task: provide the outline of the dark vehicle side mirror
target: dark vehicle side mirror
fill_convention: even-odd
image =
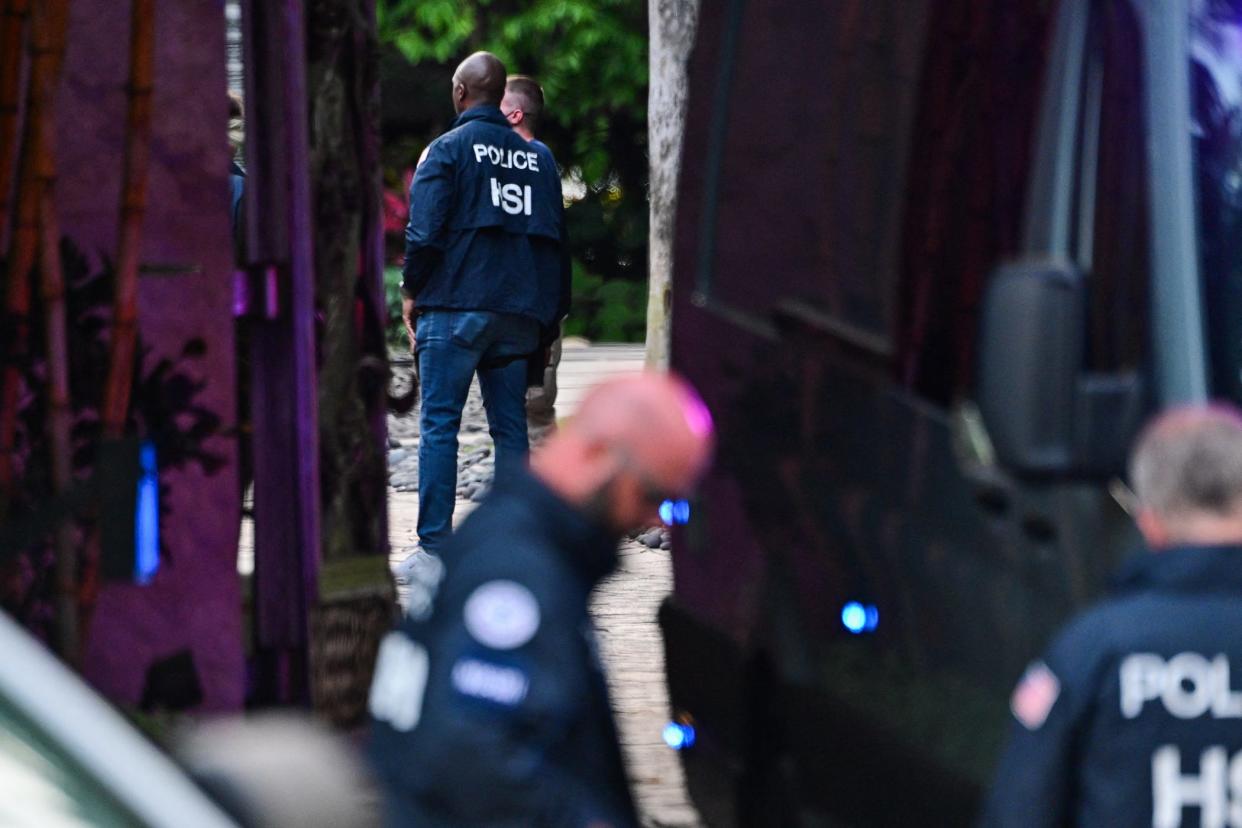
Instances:
[[[1078,270],[1067,263],[1023,261],[1002,266],[994,276],[987,292],[982,315],[977,392],[978,407],[1000,464],[1016,476],[1041,478],[1100,479],[1120,474],[1144,412],[1143,382],[1137,373],[1089,374],[1084,367],[1087,318],[1086,281]]]

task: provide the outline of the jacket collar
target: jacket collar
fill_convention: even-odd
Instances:
[[[498,106],[489,104],[480,104],[465,110],[456,117],[449,129],[455,128],[474,121],[482,121],[509,128],[510,124],[501,112]]]
[[[1192,546],[1176,547],[1158,552],[1145,552],[1126,562],[1115,580],[1116,592],[1144,591],[1152,589],[1175,592],[1242,592],[1242,546],[1228,545],[1224,546]]]
[[[496,488],[527,503],[534,513],[541,516],[541,523],[550,537],[556,549],[585,581],[592,586],[615,569],[618,561],[617,549],[619,536],[558,494],[524,466],[496,479]]]

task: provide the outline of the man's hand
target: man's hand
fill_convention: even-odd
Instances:
[[[414,300],[408,297],[403,296],[402,301],[402,318],[408,336],[410,353],[415,354],[415,331],[413,323],[414,305]]]

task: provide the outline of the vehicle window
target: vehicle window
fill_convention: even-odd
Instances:
[[[1080,177],[1095,168],[1094,187],[1080,189],[1078,236],[1079,265],[1089,277],[1087,368],[1108,373],[1141,368],[1147,348],[1149,309],[1149,214],[1146,153],[1143,125],[1146,121],[1143,98],[1140,30],[1128,0],[1113,0],[1099,5],[1085,80],[1082,141],[1094,143],[1081,149],[1081,158],[1095,160],[1081,164]],[[1082,211],[1090,211],[1091,222],[1081,222]]]
[[[1192,0],[1190,34],[1192,130],[1196,179],[1200,266],[1207,317],[1207,334],[1214,394],[1242,403],[1242,4],[1236,0]]]
[[[739,29],[718,198],[714,279],[708,295],[714,301],[761,317],[791,301],[837,324],[832,329],[853,331],[875,351],[889,348],[904,178],[929,6],[928,0],[871,0],[824,4],[783,0],[773,3],[747,3]]]
[[[133,826],[137,823],[90,779],[63,758],[62,754],[27,726],[21,718],[12,714],[0,703],[0,824],[9,828],[60,828]]]
[[[1038,0],[986,3],[957,0],[935,4],[931,18],[906,186],[899,298],[899,345],[896,369],[903,385],[942,405],[967,391],[973,377],[980,306],[987,277],[996,265],[1017,253],[1048,36],[1049,15],[1054,3]]]

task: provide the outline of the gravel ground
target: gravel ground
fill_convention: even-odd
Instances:
[[[683,776],[676,755],[663,744],[660,731],[668,719],[668,704],[664,677],[663,650],[655,612],[673,585],[666,532],[654,527],[622,541],[618,571],[597,588],[592,607],[629,769],[644,825],[685,828],[702,825],[685,792]],[[394,565],[410,554],[416,541],[418,424],[416,409],[405,415],[389,415],[390,534]],[[463,416],[459,455],[456,522],[463,518],[486,493],[494,473],[492,445],[476,382],[471,391]],[[531,428],[532,445],[537,445],[546,433],[546,428]],[[590,361],[594,349],[581,349],[581,356]],[[606,361],[600,361],[600,375],[609,374]],[[566,349],[566,359],[573,361],[574,350]]]

